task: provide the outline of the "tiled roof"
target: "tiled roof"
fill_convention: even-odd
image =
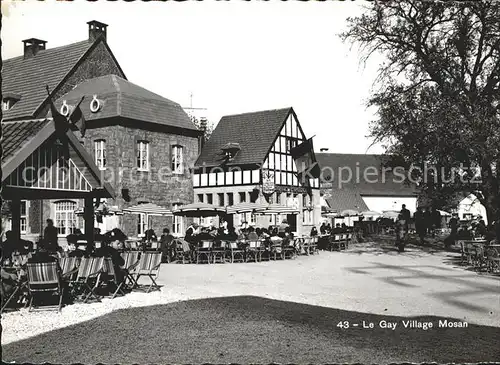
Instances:
[[[85,81],[63,96],[55,103],[59,111],[65,99],[68,105],[76,105],[80,100],[82,96],[86,97],[80,106],[86,120],[95,120],[119,116],[135,120],[148,122],[193,130],[197,130],[197,128],[179,104],[172,101],[132,83],[116,75],[106,75]],[[95,113],[91,112],[90,104],[95,94],[101,102],[101,107],[99,111]]]
[[[361,212],[369,210],[368,207],[358,191],[350,189],[333,190],[331,195],[325,199],[331,209],[339,213],[345,210],[351,209],[356,211]]]
[[[3,136],[1,141],[3,149],[2,160],[2,165],[16,155],[16,153],[32,140],[43,127],[49,123],[50,119],[41,119],[37,120],[33,120],[12,122],[2,122],[2,128]]]
[[[202,150],[201,154],[195,164],[196,167],[220,165],[223,159],[222,148],[229,143],[238,143],[241,148],[228,165],[263,163],[265,158],[282,126],[288,115],[294,109],[290,108],[270,110],[235,115],[223,116]]]
[[[36,110],[47,97],[46,88],[47,84],[52,91],[56,87],[91,47],[92,43],[85,41],[68,45],[39,51],[35,56],[27,59],[21,56],[9,59],[3,61],[2,78],[3,78],[2,89],[3,94],[8,93],[19,94],[22,98],[9,110],[4,112],[3,116],[4,120],[25,118],[29,118],[33,117]]]
[[[331,183],[333,192],[345,188],[357,190],[361,195],[382,196],[415,196],[417,192],[415,185],[409,185],[401,181],[402,179],[389,171],[384,172],[383,167],[387,168],[388,157],[383,155],[363,154],[346,154],[324,153],[316,153],[316,157],[319,164],[323,171],[323,177]],[[333,178],[329,178],[325,168],[330,168],[333,173]]]

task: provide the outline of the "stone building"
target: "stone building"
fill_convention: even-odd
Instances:
[[[263,216],[247,214],[236,215],[230,223],[237,227],[244,221],[263,227],[280,223],[282,219],[286,219],[293,230],[300,234],[309,233],[312,226],[318,225],[321,216],[319,186],[319,178],[310,179],[308,188],[297,178],[297,167],[289,150],[304,142],[306,138],[292,107],[288,108],[225,116],[220,121],[205,145],[196,163],[193,178],[195,201],[225,206],[246,202],[269,202],[294,207],[299,210],[299,215],[275,216]]]
[[[4,61],[2,92],[3,98],[4,122],[48,117],[50,99],[56,100],[56,107],[63,114],[68,115],[83,98],[80,108],[86,121],[85,135],[74,131],[101,171],[102,178],[113,186],[116,196],[105,201],[106,206],[118,211],[132,205],[149,202],[169,208],[192,202],[193,195],[191,170],[198,155],[201,132],[196,128],[180,105],[128,81],[106,41],[107,25],[96,21],[88,22],[89,40],[51,49],[46,47],[47,42],[36,39],[24,40],[24,55]],[[46,218],[53,218],[62,238],[83,225],[82,217],[77,214],[83,207],[81,200],[32,200],[21,203],[22,234],[29,239],[35,239],[41,232]],[[128,236],[141,235],[149,224],[144,215],[123,214],[104,218],[98,225],[104,231],[120,226]],[[163,217],[153,217],[149,222],[157,233],[165,226],[172,227],[177,234],[184,233],[183,218]],[[51,93],[49,98],[44,85],[49,85]]]

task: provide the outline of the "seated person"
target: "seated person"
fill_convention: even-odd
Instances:
[[[225,240],[230,241],[235,241],[238,239],[238,235],[237,234],[234,226],[230,226],[228,229],[228,233],[225,237]]]
[[[267,229],[262,229],[260,233],[259,238],[264,239],[266,239],[270,237],[269,232]]]
[[[1,287],[2,305],[4,300],[5,301],[12,295],[16,288],[17,284],[18,276],[14,273],[10,273],[1,268]]]
[[[125,272],[121,268],[125,263],[124,259],[123,259],[118,251],[112,247],[105,241],[103,241],[100,248],[96,249],[92,254],[93,257],[100,257],[111,258],[116,276],[117,276],[118,282],[122,280],[125,274]]]
[[[203,228],[200,234],[196,236],[198,242],[205,241],[212,241],[214,240],[214,236],[211,233],[210,228]]]
[[[162,253],[163,258],[173,259],[175,247],[174,242],[174,236],[170,234],[170,232],[168,228],[164,228],[163,233],[160,238],[160,249]]]
[[[12,231],[7,231],[5,235],[6,236],[6,240],[2,242],[1,248],[2,250],[2,262],[7,259],[11,259],[12,255],[17,248],[16,240]]]
[[[198,225],[197,223],[192,222],[190,226],[188,228],[185,233],[185,240],[189,243],[193,244],[196,240]]]
[[[331,233],[334,234],[340,234],[342,233],[342,229],[340,224],[337,223],[335,227],[332,231]]]
[[[249,227],[248,231],[247,238],[249,241],[256,241],[260,238],[259,237],[256,233],[254,227]]]
[[[50,251],[46,250],[48,245],[46,242],[42,241],[41,243],[40,241],[40,246],[39,250],[34,253],[31,258],[28,259],[28,263],[40,263],[57,262],[57,260]]]

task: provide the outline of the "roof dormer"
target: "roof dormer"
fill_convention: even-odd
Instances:
[[[10,110],[14,105],[17,102],[21,99],[21,95],[12,93],[5,93],[3,94],[2,105],[2,110],[5,111]]]
[[[227,160],[232,160],[241,149],[240,144],[238,143],[228,143],[222,147],[222,151],[225,156]]]

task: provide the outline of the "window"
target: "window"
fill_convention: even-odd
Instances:
[[[138,225],[138,230],[137,228],[138,235],[139,237],[143,237],[145,234],[146,229],[147,231],[147,215],[143,213],[141,213],[139,214]]]
[[[207,203],[209,204],[213,204],[213,195],[211,194],[207,194]]]
[[[27,201],[22,200],[20,206],[20,230],[22,234],[25,234],[27,230]]]
[[[55,224],[59,233],[57,234],[66,236],[70,234],[75,232],[75,230],[79,228],[78,225],[78,221],[75,212],[77,208],[77,203],[72,201],[62,201],[55,203]]]
[[[94,143],[94,148],[95,162],[98,168],[102,169],[101,170],[106,168],[106,151],[105,140],[96,140]]]
[[[183,221],[182,217],[178,216],[174,216],[173,225],[173,234],[178,236],[182,234],[184,230],[183,227]],[[173,208],[174,210],[180,208],[182,204],[178,203],[179,204],[173,204]]]
[[[139,141],[137,144],[137,168],[142,171],[146,171],[149,170],[149,143],[145,141]]]
[[[224,193],[218,193],[219,205],[220,206],[224,206],[225,204],[224,197]]]
[[[239,192],[239,202],[242,203],[246,202],[246,193],[244,192]]]
[[[281,204],[281,193],[277,192],[276,195],[276,204]]]
[[[199,194],[197,195],[198,197],[198,202],[203,203],[204,199],[204,195],[203,194]]]
[[[250,224],[252,224],[252,225],[256,223],[256,215],[253,213],[251,213],[250,216]]]
[[[234,205],[234,197],[233,193],[228,193],[227,195],[228,201],[227,203],[229,206]]]
[[[174,145],[173,147],[172,145],[172,172],[176,174],[182,174],[183,172],[183,147],[178,145]]]
[[[6,111],[10,109],[11,105],[11,101],[8,99],[4,99],[2,105],[3,112],[4,111]]]

